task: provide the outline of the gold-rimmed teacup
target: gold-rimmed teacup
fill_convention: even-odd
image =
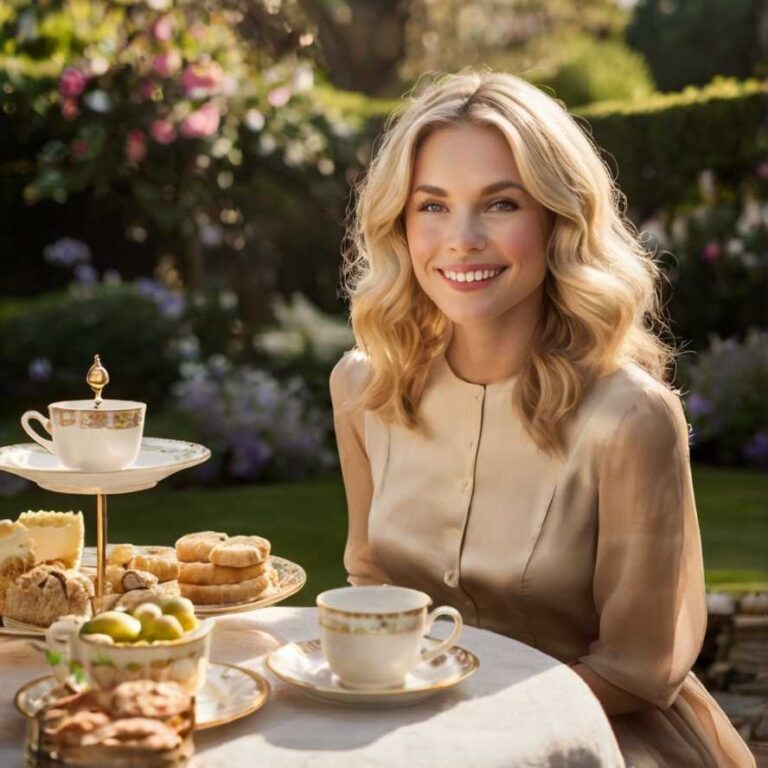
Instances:
[[[22,427],[30,438],[57,457],[63,466],[85,472],[109,472],[124,469],[134,462],[140,450],[146,411],[146,403],[122,400],[102,400],[96,407],[94,399],[55,402],[48,406],[49,419],[37,411],[26,411],[21,418]],[[45,438],[36,433],[29,423],[34,420],[40,422],[52,439]]]
[[[360,690],[375,690],[391,688],[401,685],[406,676],[420,663],[430,660],[442,654],[455,643],[462,629],[462,617],[454,607],[440,606],[430,612],[431,598],[424,592],[402,587],[385,585],[375,586],[345,587],[326,591],[316,596],[322,650],[331,670],[345,687]],[[428,649],[424,648],[423,639],[439,616],[448,616],[455,624],[449,637],[439,644]]]

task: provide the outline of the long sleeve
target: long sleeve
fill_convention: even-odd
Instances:
[[[613,684],[663,709],[671,706],[699,652],[706,627],[706,608],[701,544],[691,478],[686,422],[679,399],[671,392],[659,389],[642,392],[631,406],[605,448],[601,462],[598,497],[598,535],[593,587],[594,604],[599,617],[599,636],[580,661]]]
[[[373,491],[371,468],[365,448],[363,412],[359,409],[353,411],[347,406],[362,386],[367,372],[367,363],[357,352],[347,352],[337,363],[330,375],[330,390],[334,416],[334,426],[348,509],[348,533],[343,562],[348,573],[348,580],[352,585],[379,584],[390,581],[384,572],[377,566],[371,553],[368,538],[368,519]]]

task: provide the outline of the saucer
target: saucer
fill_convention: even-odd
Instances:
[[[414,703],[445,689],[455,686],[477,671],[479,664],[477,657],[469,651],[458,646],[453,646],[443,654],[429,662],[420,663],[398,687],[382,690],[354,690],[343,687],[330,669],[321,649],[321,643],[319,639],[289,643],[270,653],[265,660],[266,666],[272,674],[284,682],[296,687],[308,697],[327,702],[359,706],[382,707],[402,705]],[[424,640],[429,648],[442,641],[428,637]]]
[[[195,731],[203,730],[219,726],[244,717],[260,709],[268,701],[270,686],[266,679],[257,673],[239,666],[211,661],[208,665],[205,683],[195,699]],[[15,696],[15,704],[18,711],[26,717],[34,717],[44,704],[46,696],[59,685],[53,675],[31,681],[18,690]]]
[[[0,448],[0,470],[14,474],[36,483],[44,489],[56,492],[78,494],[116,494],[134,492],[154,487],[161,480],[179,471],[190,468],[207,460],[211,454],[209,449],[201,445],[179,440],[146,437],[142,439],[140,452],[133,464],[124,469],[110,472],[88,473],[63,466],[55,455],[35,443],[17,444]]]

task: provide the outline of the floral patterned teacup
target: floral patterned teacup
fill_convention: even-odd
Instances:
[[[454,644],[462,629],[462,617],[454,607],[441,606],[429,612],[430,598],[426,593],[407,588],[386,585],[337,588],[324,592],[317,596],[318,615],[320,624],[321,646],[330,668],[343,686],[360,690],[374,690],[399,687],[409,673],[421,662],[429,661],[442,654]],[[447,616],[453,620],[454,626],[450,636],[442,642],[427,649],[423,647],[423,639],[438,616]]]
[[[88,472],[108,472],[124,469],[134,462],[140,450],[147,404],[141,402],[120,400],[102,400],[97,408],[94,399],[56,402],[48,405],[49,419],[37,411],[26,411],[21,418],[22,427],[33,440],[47,450],[56,455],[63,466]],[[38,420],[53,439],[47,439],[37,434],[30,425],[31,420]]]
[[[72,673],[82,676],[92,689],[109,690],[123,682],[135,680],[171,681],[179,684],[188,695],[195,695],[205,682],[210,646],[210,635],[215,623],[213,619],[201,620],[197,628],[177,640],[155,642],[143,645],[124,643],[105,644],[98,641],[99,636],[79,635],[80,628],[87,621],[84,617],[66,616],[53,623],[46,631],[47,656],[56,677],[63,683]]]

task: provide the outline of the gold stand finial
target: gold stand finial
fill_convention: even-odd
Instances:
[[[100,357],[97,353],[94,357],[94,362],[88,371],[86,379],[88,384],[94,393],[95,399],[95,407],[98,408],[102,402],[102,391],[110,381],[108,372],[101,364]]]

